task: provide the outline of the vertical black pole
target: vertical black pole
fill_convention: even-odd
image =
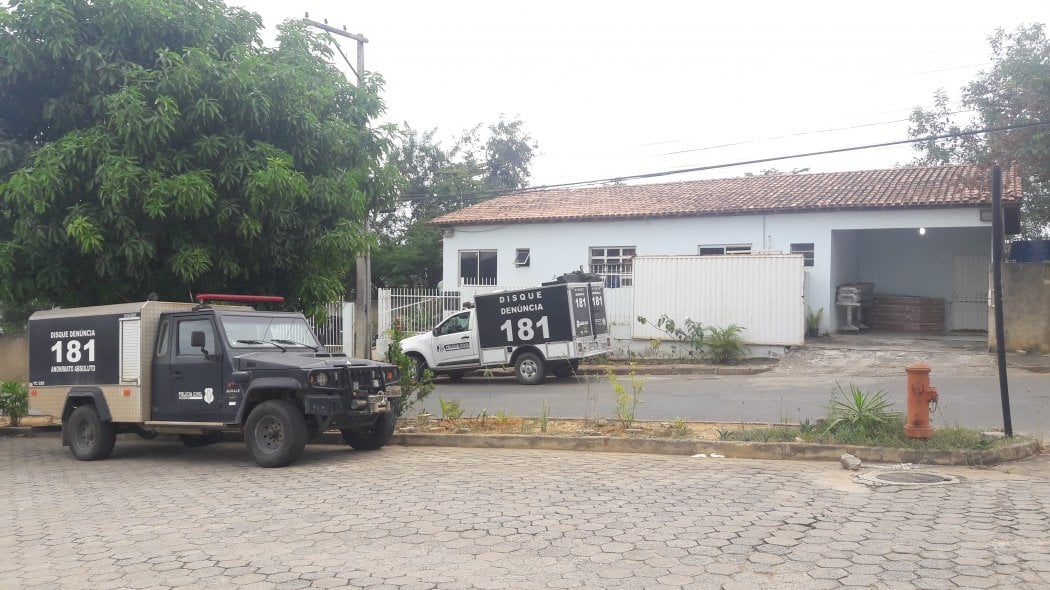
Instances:
[[[992,217],[993,223],[992,252],[995,332],[997,359],[1002,406],[1004,430],[1007,437],[1013,437],[1006,367],[1005,338],[1003,320],[1001,262],[1005,237],[1002,215],[1002,172],[1000,166],[996,165],[992,170]]]

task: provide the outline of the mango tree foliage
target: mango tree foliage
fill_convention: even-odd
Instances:
[[[327,40],[295,20],[281,24],[275,48],[262,45],[260,16],[213,0],[14,0],[0,10],[0,299],[7,310],[23,309],[29,301],[38,306],[72,306],[140,300],[153,291],[163,299],[184,300],[201,291],[280,294],[308,312],[342,295],[342,280],[367,238],[360,229],[369,194],[382,193],[390,173],[382,164],[386,143],[369,125],[382,109],[379,77],[368,77],[360,89],[329,63],[333,52]]]
[[[497,122],[484,126],[479,124],[455,137],[448,147],[436,138],[437,130],[422,132],[412,129],[407,123],[392,132],[394,143],[390,161],[401,172],[398,190],[402,206],[389,210],[375,222],[381,246],[373,254],[373,279],[379,287],[436,287],[442,276],[442,248],[440,231],[426,223],[437,216],[469,206],[500,194],[528,186],[531,163],[537,147],[521,120],[501,117]]]
[[[954,111],[948,94],[942,90],[936,93],[933,107],[928,109],[916,108],[911,117],[910,136],[920,138],[972,130],[1045,122],[1050,123],[1050,44],[1043,24],[1022,25],[1010,33],[1000,29],[989,39],[992,52],[992,68],[980,72],[962,91],[963,112]],[[916,162],[925,165],[953,164],[966,162],[997,163],[1006,166],[1016,162],[1020,167],[1023,182],[1022,229],[1024,236],[1033,238],[1050,235],[1050,124],[987,134],[925,141],[913,145],[920,155]],[[972,117],[961,116],[969,112],[977,113]]]

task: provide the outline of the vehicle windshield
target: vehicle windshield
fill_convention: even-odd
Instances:
[[[300,317],[290,316],[281,317],[265,316],[238,316],[224,315],[222,319],[223,328],[228,341],[232,347],[256,347],[266,344],[284,348],[298,346],[319,349],[321,345],[304,319]]]

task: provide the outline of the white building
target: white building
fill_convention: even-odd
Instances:
[[[944,298],[947,305],[946,329],[987,329],[987,315],[972,312],[987,301],[988,270],[991,242],[991,194],[989,170],[973,165],[751,177],[656,184],[528,191],[495,198],[432,220],[443,232],[444,289],[477,284],[532,285],[579,268],[604,275],[609,288],[632,286],[632,257],[654,255],[739,255],[761,252],[800,252],[805,258],[805,300],[811,309],[834,309],[835,286],[852,282],[874,282],[876,293]],[[1008,227],[1016,222],[1021,199],[1020,173],[1016,168],[1004,172],[1003,204]],[[825,313],[822,330],[834,332],[844,323],[844,312]]]

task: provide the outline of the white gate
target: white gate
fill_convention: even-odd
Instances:
[[[378,311],[377,316],[378,338],[388,339],[395,322],[405,337],[430,331],[450,313],[461,310],[461,293],[457,291],[448,292],[429,289],[378,289]]]
[[[803,291],[804,275],[803,256],[799,254],[753,254],[747,255],[697,256],[639,256],[634,259],[634,314],[648,319],[647,325],[634,324],[632,337],[666,339],[667,335],[652,326],[664,313],[680,325],[688,318],[706,327],[726,328],[733,323],[744,328],[743,339],[752,344],[792,346],[803,344],[805,327]]]
[[[317,337],[324,346],[327,352],[344,352],[351,356],[353,349],[352,343],[353,329],[353,302],[330,302],[326,304],[326,316],[323,322],[317,322],[310,318],[306,318]]]
[[[953,289],[949,312],[949,325],[951,330],[988,330],[988,310],[989,274],[990,256],[954,256]]]

